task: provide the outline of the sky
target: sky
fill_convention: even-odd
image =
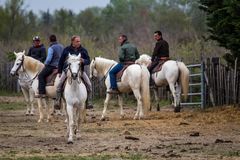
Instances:
[[[34,13],[38,13],[41,11],[47,11],[48,8],[51,14],[54,10],[62,8],[69,9],[70,9],[76,13],[78,13],[83,10],[89,7],[93,7],[96,6],[100,7],[104,7],[111,1],[109,0],[24,0],[24,4],[23,8],[27,10],[33,10]],[[6,0],[0,0],[0,5],[3,7],[6,1]]]

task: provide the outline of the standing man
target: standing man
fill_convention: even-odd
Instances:
[[[135,59],[136,61],[139,57],[139,53],[136,47],[132,44],[128,42],[127,36],[122,34],[122,35],[119,36],[118,41],[120,45],[119,52],[119,63],[115,66],[113,67],[109,73],[110,78],[111,88],[111,89],[107,92],[111,94],[115,94],[119,93],[117,86],[116,75],[124,66],[124,64],[131,63],[135,63]]]
[[[84,71],[84,66],[90,64],[90,58],[88,54],[88,51],[81,45],[80,36],[74,35],[71,39],[71,44],[65,48],[58,64],[58,72],[60,77],[60,81],[57,87],[57,97],[55,106],[57,110],[60,106],[60,101],[62,93],[62,89],[63,85],[64,82],[67,77],[66,70],[67,66],[67,62],[66,61],[70,52],[71,55],[77,55],[81,54],[81,58],[80,62],[82,63],[82,67],[81,69],[83,73],[82,76],[84,83],[86,86],[88,94],[88,98],[92,91],[92,86],[89,78],[85,72]],[[88,99],[87,100],[87,106],[85,107],[89,108]]]
[[[38,76],[39,81],[39,85],[38,87],[39,91],[39,95],[36,95],[36,97],[45,97],[46,91],[45,86],[46,88],[46,77],[50,75],[53,71],[55,69],[57,69],[59,60],[60,60],[61,55],[63,51],[63,45],[57,42],[57,39],[55,35],[50,35],[49,39],[50,45],[50,47],[48,49],[48,54],[45,62],[45,66]]]
[[[31,47],[30,48],[27,56],[29,56],[42,62],[43,64],[46,58],[46,49],[43,44],[41,44],[40,38],[39,36],[35,36],[34,38],[33,36],[33,46]]]
[[[156,41],[155,47],[153,52],[151,60],[152,60],[152,62],[150,66],[148,68],[151,75],[153,68],[159,64],[159,62],[169,59],[169,46],[167,41],[166,41],[162,38],[162,34],[161,31],[155,31],[154,34],[154,38]]]

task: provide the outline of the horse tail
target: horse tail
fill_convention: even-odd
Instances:
[[[178,62],[178,64],[180,72],[180,81],[182,88],[185,101],[187,100],[188,93],[189,87],[189,70],[183,62]]]
[[[145,112],[147,113],[148,110],[150,110],[150,93],[149,84],[150,74],[146,66],[141,65],[142,70],[141,77],[141,95],[143,103],[144,111]]]

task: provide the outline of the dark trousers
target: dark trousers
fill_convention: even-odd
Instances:
[[[50,75],[56,67],[50,66],[45,66],[41,72],[40,72],[38,76],[39,82],[39,87],[38,85],[39,93],[40,94],[46,94],[46,88],[45,90],[46,84],[46,77]]]
[[[149,68],[148,69],[151,75],[153,68],[154,70],[154,66],[155,68],[159,63],[159,61],[152,61],[151,65],[147,67]]]
[[[113,67],[109,73],[110,79],[111,88],[113,89],[117,89],[117,88],[116,74],[121,70],[122,70],[123,66],[123,64],[119,63],[118,63],[117,65]]]

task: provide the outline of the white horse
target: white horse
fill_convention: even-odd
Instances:
[[[38,75],[43,68],[44,66],[44,64],[37,60],[31,57],[24,55],[24,52],[18,52],[20,53],[15,53],[16,57],[16,59],[14,65],[11,70],[11,75],[15,75],[20,67],[24,68],[23,69],[23,73],[25,74],[29,77],[32,84],[33,85],[31,85],[34,92],[34,94],[38,93]],[[39,118],[38,122],[42,122],[44,117],[42,104],[44,103],[45,109],[46,107],[47,117],[47,122],[49,121],[51,117],[51,113],[46,103],[46,99],[49,98],[56,98],[56,87],[59,82],[59,78],[58,75],[55,81],[54,86],[46,86],[46,93],[47,97],[45,98],[38,98]]]
[[[27,108],[26,113],[25,111],[25,115],[34,115],[35,110],[34,105],[34,92],[31,86],[31,80],[29,76],[25,73],[24,69],[20,64],[17,69],[18,81],[19,85],[24,96],[25,101]],[[25,50],[21,53],[25,54]],[[17,53],[15,52],[14,52],[15,54]]]
[[[149,85],[149,81],[150,75],[146,67],[137,64],[133,64],[128,67],[127,68],[124,72],[121,78],[121,82],[117,83],[119,91],[122,93],[127,92],[131,92],[132,90],[137,100],[137,111],[134,117],[134,119],[138,119],[143,118],[144,114],[143,109],[144,106],[144,111],[148,110],[150,106],[150,98]],[[117,63],[116,61],[110,60],[103,58],[99,57],[95,57],[91,62],[90,67],[90,79],[94,76],[105,77],[105,84],[107,88],[107,92],[110,88],[110,81],[109,72]],[[106,98],[104,102],[104,108],[102,113],[101,120],[104,120],[106,113],[108,103],[111,97],[111,94],[107,93]],[[123,108],[122,103],[122,97],[120,93],[118,96],[118,101],[120,108],[120,118],[123,118],[124,116]]]
[[[73,134],[74,118],[73,120],[74,114],[74,108],[72,107],[76,107],[76,120],[77,124],[74,132],[76,133],[79,129],[80,121],[80,113],[82,118],[83,116],[84,121],[86,121],[86,112],[85,108],[87,97],[87,91],[85,86],[80,77],[82,73],[81,68],[80,57],[81,59],[81,54],[77,55],[79,56],[71,55],[69,53],[68,62],[69,65],[67,75],[67,80],[64,91],[64,96],[66,103],[67,122],[68,138],[68,143],[73,143]]]
[[[162,65],[162,69],[159,71],[151,75],[156,85],[156,86],[160,87],[165,85],[169,85],[170,89],[174,99],[174,107],[175,107],[174,111],[176,112],[180,112],[180,103],[181,93],[181,89],[183,90],[184,98],[187,99],[188,92],[189,86],[189,71],[185,64],[182,62],[172,60],[168,60]],[[140,58],[135,62],[146,66],[148,66],[151,62],[151,57],[145,54],[144,54],[140,56]],[[157,97],[155,96],[155,98],[159,98]]]

